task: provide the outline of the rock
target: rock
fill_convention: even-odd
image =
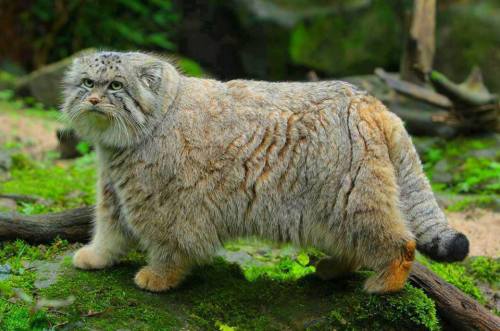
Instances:
[[[9,153],[5,152],[0,150],[0,172],[5,171],[9,171],[12,166],[12,159]]]
[[[7,72],[0,69],[0,90],[9,89],[9,90],[13,88],[14,88],[16,79],[14,78],[16,77],[8,72]]]
[[[31,96],[48,107],[58,107],[61,102],[61,90],[60,88],[63,75],[65,71],[72,62],[74,58],[84,53],[94,52],[94,49],[87,49],[74,54],[71,56],[43,67],[19,79],[16,85],[15,91],[17,95],[22,97]]]
[[[462,81],[476,64],[482,69],[486,86],[493,92],[500,92],[500,65],[499,41],[500,37],[500,8],[498,0],[485,0],[478,2],[472,1],[468,2],[456,1],[449,5],[438,6],[436,38],[436,54],[434,64],[435,69],[441,71],[453,81]]]
[[[438,161],[434,167],[432,178],[433,183],[434,182],[446,184],[451,184],[453,180],[453,176],[451,172],[450,173],[449,165],[448,161],[445,159],[441,159],[443,160]]]
[[[57,259],[54,261],[36,261],[32,262],[30,266],[36,269],[37,273],[37,277],[34,283],[35,288],[40,289],[46,288],[52,285],[56,282],[59,272],[61,265],[61,259]]]
[[[247,253],[248,252],[240,251],[236,252],[225,250],[219,250],[218,255],[222,257],[229,262],[233,263],[237,263],[239,265],[244,265],[252,261],[252,256]]]
[[[477,158],[494,159],[499,158],[500,154],[500,150],[498,146],[493,146],[493,147],[477,150],[471,150],[468,154],[468,156]]]
[[[4,210],[15,211],[17,208],[17,204],[15,200],[7,198],[4,198],[0,197],[0,210]]]
[[[417,137],[412,139],[413,143],[414,144],[417,151],[421,158],[424,155],[440,141],[441,141],[441,139],[436,137]]]
[[[371,4],[368,10],[355,10],[342,14],[337,13],[323,14],[303,20],[292,29],[290,36],[290,56],[293,63],[315,69],[332,76],[337,76],[370,73],[377,67],[388,68],[398,63],[401,51],[402,30],[399,24],[400,20],[395,10],[389,2],[377,1]],[[380,22],[391,22],[391,24],[380,24]]]
[[[6,264],[2,264],[1,266],[0,264],[0,281],[6,280],[7,279],[11,276],[12,270],[10,266],[11,265]]]

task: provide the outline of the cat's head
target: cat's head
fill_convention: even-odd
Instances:
[[[97,52],[76,58],[66,74],[63,82],[64,100],[61,110],[70,123],[83,138],[110,147],[124,147],[134,145],[141,141],[151,133],[162,112],[166,110],[174,98],[179,81],[179,76],[173,67],[167,62],[157,57],[137,52]]]

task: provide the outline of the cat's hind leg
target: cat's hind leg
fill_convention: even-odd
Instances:
[[[364,286],[365,290],[370,293],[383,293],[399,291],[404,285],[408,277],[415,256],[416,242],[411,239],[399,248],[399,255],[382,264],[375,267],[376,274],[367,279]]]
[[[80,269],[101,269],[115,264],[122,255],[130,248],[132,239],[125,229],[120,218],[121,217],[117,199],[111,183],[101,186],[99,185],[97,206],[94,227],[94,231],[91,242],[77,251],[73,257],[73,265]]]
[[[373,269],[377,273],[367,280],[364,287],[367,292],[376,293],[394,292],[402,289],[409,274],[414,256],[416,244],[412,233],[408,228],[400,211],[398,200],[398,191],[393,169],[382,158],[367,160],[359,172],[348,198],[346,213],[346,222],[344,226],[350,228],[346,232],[350,234],[346,239],[344,250],[348,256],[358,261],[360,266]]]
[[[410,271],[416,246],[414,238],[403,217],[399,207],[399,189],[397,184],[395,170],[389,157],[386,145],[375,124],[366,122],[362,122],[352,129],[353,154],[349,176],[345,180],[336,205],[341,214],[342,221],[336,227],[336,237],[341,243],[339,248],[342,254],[350,259],[356,260],[359,266],[369,268],[375,271],[375,275],[367,280],[364,287],[367,292],[374,293],[394,292],[403,288]]]

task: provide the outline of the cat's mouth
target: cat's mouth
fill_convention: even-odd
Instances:
[[[107,115],[107,113],[103,110],[101,109],[97,106],[92,106],[88,108],[88,111],[96,114],[103,115]]]

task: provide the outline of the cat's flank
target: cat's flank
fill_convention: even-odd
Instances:
[[[99,52],[76,59],[64,78],[65,100],[62,110],[80,135],[95,144],[99,165],[97,207],[93,237],[90,243],[76,252],[73,262],[77,268],[96,269],[112,266],[135,242],[148,253],[148,264],[135,275],[135,282],[139,287],[152,291],[163,291],[177,286],[195,264],[208,262],[225,240],[243,236],[254,236],[304,246],[315,246],[331,255],[317,265],[318,276],[327,279],[365,267],[377,272],[364,283],[368,292],[388,292],[400,290],[406,281],[417,248],[434,259],[452,261],[464,259],[468,252],[468,238],[449,227],[443,213],[438,207],[413,145],[401,121],[374,98],[353,86],[339,81],[308,83],[275,83],[239,80],[223,82],[181,76],[166,60],[142,53]]]

